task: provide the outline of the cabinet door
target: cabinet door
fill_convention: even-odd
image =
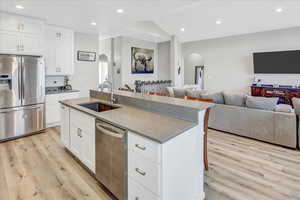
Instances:
[[[62,74],[67,75],[72,75],[73,73],[73,65],[74,61],[73,48],[73,39],[72,35],[64,33],[61,33],[61,38],[58,38],[56,42],[56,71]]]
[[[71,75],[73,74],[74,64],[74,32],[71,30],[54,26],[46,26],[46,48],[46,56],[45,54],[46,59],[47,71],[46,70],[47,75]]]
[[[16,54],[18,53],[19,43],[19,34],[15,32],[12,32],[0,31],[0,53],[7,53]]]
[[[43,34],[43,23],[41,21],[27,18],[22,17],[18,17],[18,25],[20,32],[31,34],[39,35]]]
[[[19,25],[16,17],[13,16],[8,14],[2,13],[0,13],[0,30],[9,31],[19,31]]]
[[[70,147],[70,132],[69,128],[70,124],[69,115],[69,108],[67,106],[61,105],[60,109],[61,117],[61,140],[64,146],[68,148]]]
[[[60,110],[59,103],[57,102],[52,102],[50,103],[46,102],[46,121],[47,127],[49,127],[57,125],[60,121],[61,120],[60,117]]]
[[[81,142],[82,142],[81,156],[81,160],[91,171],[95,173],[95,131],[89,133],[84,130],[82,132]]]
[[[46,71],[46,75],[57,75],[56,70],[56,42],[55,31],[48,27],[46,27],[45,36],[45,59]]]
[[[70,125],[70,150],[80,161],[81,159],[81,141],[81,132],[79,128],[75,125],[72,122]]]
[[[41,37],[37,35],[27,34],[22,34],[21,41],[21,47],[22,53],[29,55],[42,55],[43,50],[42,47],[42,42]]]

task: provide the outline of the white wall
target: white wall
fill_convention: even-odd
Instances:
[[[194,84],[194,67],[189,57],[190,54],[195,53],[200,54],[203,59],[202,61],[205,66],[205,88],[211,90],[230,90],[248,92],[250,86],[254,79],[253,64],[252,53],[255,52],[276,51],[287,50],[300,50],[300,27],[296,28],[250,34],[238,36],[227,37],[223,38],[199,41],[184,43],[182,46],[183,55],[185,59],[185,84]],[[300,76],[278,75],[274,76],[263,76],[263,82],[270,83],[278,81],[279,84],[283,84],[294,83],[298,80],[300,80]]]
[[[158,79],[161,80],[171,80],[171,67],[170,69],[171,64],[171,62],[170,58],[171,54],[170,52],[171,44],[169,41],[167,42],[158,43]]]
[[[133,85],[135,80],[157,80],[158,78],[158,47],[157,43],[140,40],[135,39],[127,37],[122,37],[121,63],[122,79],[122,85],[127,84]],[[131,71],[131,47],[135,47],[149,49],[153,49],[154,51],[154,73],[152,74],[132,74]]]
[[[145,41],[138,39],[121,36],[102,40],[99,41],[99,54],[105,53],[110,59],[110,61],[115,63],[114,70],[114,78],[115,88],[124,87],[124,84],[134,85],[134,80],[145,80],[143,81],[152,80],[171,80],[170,71],[171,66],[170,53],[171,43],[169,42],[157,43],[153,42]],[[131,74],[131,47],[136,47],[150,49],[154,49],[154,74]],[[120,69],[120,74],[117,73],[118,69]],[[109,56],[113,53],[113,57]],[[112,44],[113,39],[113,46]]]
[[[80,95],[81,97],[85,97],[89,96],[89,90],[97,88],[98,84],[98,56],[96,62],[92,62],[80,61],[77,60],[77,51],[85,51],[96,52],[97,54],[98,55],[99,42],[98,35],[85,34],[81,33],[75,33],[75,57],[74,74],[71,78],[71,85],[72,85],[74,89],[76,89],[80,90]]]
[[[170,71],[172,83],[172,85],[178,87],[182,87],[184,84],[184,63],[182,57],[182,46],[177,36],[172,36],[171,39],[171,62]],[[180,73],[178,73],[179,69],[180,67]]]

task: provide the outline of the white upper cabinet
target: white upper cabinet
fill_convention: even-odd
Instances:
[[[0,12],[0,53],[8,54],[31,55],[43,55],[44,50],[43,47],[44,21],[36,19],[15,15]]]
[[[0,31],[0,53],[15,54],[13,53],[17,52],[20,46],[19,45],[19,34],[14,32]]]
[[[69,29],[54,26],[46,25],[45,37],[46,47],[45,53],[46,65],[46,75],[72,75],[74,70],[74,31]]]

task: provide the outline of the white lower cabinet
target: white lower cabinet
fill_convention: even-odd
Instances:
[[[199,134],[203,127],[199,125],[172,139],[163,143],[159,143],[135,133],[128,131],[128,139],[127,143],[128,155],[128,181],[128,200],[203,200],[205,195],[203,189],[203,134]],[[72,108],[61,109],[62,121],[62,142],[82,163],[95,173],[95,122],[96,118]],[[67,134],[68,130],[69,125],[69,135]]]
[[[130,132],[128,134],[128,186],[129,200],[136,200],[160,199],[161,193],[161,145],[146,138]]]
[[[69,150],[86,166],[93,172],[95,173],[95,118],[81,112],[77,111],[73,109],[70,109],[70,146]]]
[[[52,94],[46,95],[46,124],[47,128],[55,126],[60,125],[61,121],[60,109],[60,105],[59,101],[70,99],[78,98],[80,93],[78,92],[72,92],[74,93],[70,93]]]
[[[128,200],[160,200],[160,198],[149,191],[142,186],[138,183],[131,179],[129,179],[128,182]]]

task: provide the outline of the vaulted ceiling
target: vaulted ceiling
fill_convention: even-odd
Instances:
[[[197,40],[264,31],[291,27],[300,26],[300,0],[0,0],[0,10],[14,13],[46,19],[48,23],[72,28],[79,32],[90,33],[98,33],[102,37],[107,37],[120,35],[124,35],[152,41],[159,42],[168,40],[170,35],[178,35],[183,42]],[[25,9],[17,9],[15,5],[22,5]],[[124,13],[118,13],[117,9],[122,9]],[[91,22],[96,22],[96,26],[91,25]]]

